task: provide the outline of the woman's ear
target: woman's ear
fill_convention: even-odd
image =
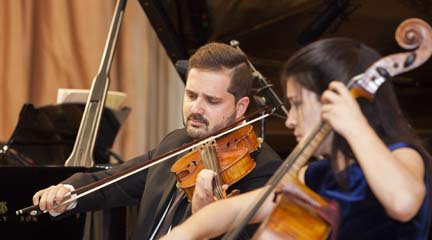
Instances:
[[[243,97],[237,101],[236,106],[236,118],[238,118],[242,117],[245,113],[249,104],[249,97]]]

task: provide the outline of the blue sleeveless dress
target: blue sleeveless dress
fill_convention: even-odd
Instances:
[[[349,191],[343,191],[337,183],[328,160],[320,160],[309,164],[305,176],[305,182],[307,186],[322,196],[328,199],[335,199],[339,203],[341,210],[341,221],[338,235],[338,239],[349,240],[396,239],[423,240],[427,239],[428,234],[430,209],[429,202],[430,195],[428,182],[425,176],[425,182],[428,190],[424,201],[421,208],[416,216],[410,221],[405,223],[391,219],[386,213],[384,209],[372,193],[358,164],[353,164],[348,170],[348,177]],[[409,147],[404,143],[397,143],[388,147],[391,151],[403,147]]]

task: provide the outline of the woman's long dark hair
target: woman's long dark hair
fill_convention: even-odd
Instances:
[[[290,76],[301,86],[315,93],[319,96],[327,89],[330,82],[336,80],[341,81],[345,83],[349,82],[352,77],[362,73],[370,66],[380,58],[380,55],[373,49],[359,42],[345,38],[332,38],[315,42],[303,48],[295,53],[288,61],[283,70],[281,78],[283,89],[286,89],[286,81]],[[376,94],[374,100],[370,102],[364,99],[358,99],[362,111],[372,127],[384,142],[388,145],[399,142],[403,142],[408,144],[420,152],[425,162],[425,173],[430,174],[430,156],[423,146],[404,116],[398,104],[391,80],[387,80],[380,88]],[[333,157],[338,150],[345,154],[345,166],[349,165],[347,161],[351,158],[354,159],[353,154],[346,141],[339,135],[335,133],[333,143],[331,160],[333,171],[336,171],[336,161]],[[343,175],[338,180],[341,185],[344,186],[345,178]]]

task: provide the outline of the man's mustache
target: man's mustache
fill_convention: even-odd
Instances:
[[[207,127],[209,124],[208,120],[204,118],[201,114],[190,114],[187,119],[188,121],[191,120],[197,121],[202,123],[206,125]]]

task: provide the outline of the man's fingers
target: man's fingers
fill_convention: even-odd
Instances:
[[[35,193],[32,199],[34,205],[39,205],[40,210],[51,210],[53,209],[55,205],[59,205],[63,201],[64,197],[67,193],[71,191],[71,190],[65,187],[61,184],[58,185],[50,187],[39,191]]]
[[[56,196],[58,190],[59,189],[55,187],[53,188],[49,191],[48,191],[46,195],[47,195],[46,198],[46,207],[49,211],[50,210],[53,208],[54,204],[54,200]]]
[[[204,206],[213,201],[213,184],[212,186],[214,175],[215,177],[216,173],[212,171],[207,169],[203,169],[198,175],[196,181],[195,189],[192,201],[192,211],[193,213],[197,211],[203,207]]]
[[[42,211],[45,210],[46,210],[46,199],[47,195],[45,190],[42,194],[42,197],[41,195],[39,203],[39,207]]]
[[[62,186],[62,187],[59,188],[56,194],[54,199],[56,204],[60,204],[63,200],[66,194],[70,192],[71,191],[67,188]]]
[[[58,206],[54,208],[54,211],[58,213],[63,213],[70,204],[63,204],[62,206],[62,202],[64,201],[66,194],[68,194],[70,191],[71,190],[63,186],[61,186],[58,190],[54,198],[54,204]]]
[[[216,174],[212,171],[207,169],[203,169],[198,175],[196,184],[200,186],[197,191],[202,190],[206,192],[210,192],[210,194],[213,190],[212,182],[215,175]]]
[[[34,205],[38,205],[39,204],[39,200],[42,195],[44,191],[45,190],[39,190],[41,191],[36,192],[33,196],[32,200]]]

